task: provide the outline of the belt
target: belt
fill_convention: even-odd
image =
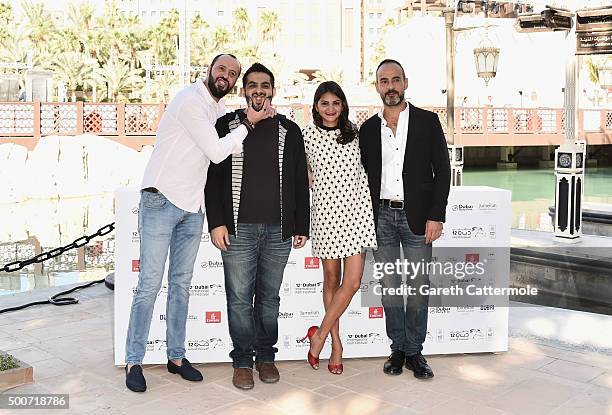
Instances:
[[[142,189],[142,190],[146,192],[157,193],[159,192],[157,188],[153,187],[149,187]]]
[[[403,201],[384,199],[380,199],[380,205],[383,206],[388,207],[392,209],[403,209],[404,207],[404,203]]]

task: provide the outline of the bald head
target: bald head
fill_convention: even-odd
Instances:
[[[217,99],[220,99],[232,90],[241,72],[241,67],[239,62],[236,57],[230,54],[221,54],[214,57],[208,71],[207,85],[211,95]]]

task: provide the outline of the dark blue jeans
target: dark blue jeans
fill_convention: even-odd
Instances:
[[[411,355],[421,352],[426,338],[428,314],[428,296],[419,295],[419,287],[424,284],[429,285],[429,276],[425,271],[414,276],[408,275],[405,279],[406,286],[414,289],[415,295],[385,295],[383,290],[382,302],[385,313],[387,334],[392,341],[391,347],[392,351],[399,350]],[[410,230],[404,210],[381,206],[379,212],[377,227],[377,238],[378,250],[374,252],[376,262],[395,263],[399,259],[402,250],[404,255],[404,260],[415,264],[422,263],[427,264],[431,259],[433,246],[425,244],[425,235],[416,235]],[[383,288],[399,288],[405,280],[401,274],[386,274],[380,281]]]
[[[278,349],[274,347],[278,339],[278,317],[280,301],[279,293],[285,268],[291,250],[292,240],[282,241],[280,225],[254,224],[244,224],[238,223],[237,236],[230,235],[230,244],[226,252],[221,251],[224,267],[229,329],[234,348],[230,353],[234,368],[253,368],[253,355],[256,361],[264,363],[273,362]]]

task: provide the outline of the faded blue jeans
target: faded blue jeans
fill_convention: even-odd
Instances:
[[[188,312],[189,292],[195,261],[203,231],[204,215],[201,210],[197,213],[187,212],[175,206],[160,193],[142,192],[139,206],[138,227],[140,238],[140,270],[136,294],[133,299],[126,342],[126,364],[141,364],[145,354],[154,305],[161,287],[166,260],[169,250],[168,284],[168,293],[166,307],[166,332],[167,356],[169,360],[182,359],[185,355],[186,320]]]
[[[382,295],[382,302],[385,313],[387,335],[392,340],[391,351],[400,350],[409,355],[413,355],[422,351],[422,346],[426,339],[428,315],[428,296],[418,295],[419,287],[424,284],[429,286],[429,274],[421,273],[412,279],[408,275],[405,280],[406,285],[415,289],[417,295]],[[384,206],[380,206],[377,228],[377,240],[378,250],[373,253],[376,262],[395,263],[400,257],[400,245],[404,255],[404,259],[415,264],[430,262],[432,255],[432,246],[425,244],[425,235],[415,235],[411,230],[407,222],[406,215],[403,209],[394,209]],[[399,288],[404,282],[402,275],[393,274],[384,276],[380,281],[383,288]]]
[[[230,353],[234,368],[253,368],[253,355],[256,362],[267,363],[273,362],[278,349],[274,347],[278,339],[278,319],[280,300],[279,292],[282,282],[284,270],[291,250],[292,240],[282,241],[280,225],[238,223],[237,236],[230,235],[230,244],[227,251],[221,251],[224,267],[229,329],[234,348]]]

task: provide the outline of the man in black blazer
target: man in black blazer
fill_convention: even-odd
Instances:
[[[416,263],[430,261],[432,249],[431,243],[441,236],[450,186],[450,166],[446,141],[438,117],[435,113],[414,106],[406,102],[404,95],[408,82],[400,62],[388,59],[381,62],[376,73],[376,88],[383,101],[383,108],[379,113],[370,118],[361,126],[359,134],[362,162],[367,172],[377,233],[378,251],[374,252],[376,262],[394,262],[400,257],[400,244],[406,260]],[[425,379],[433,377],[433,372],[420,352],[426,337],[428,309],[428,296],[418,295],[420,285],[429,285],[429,276],[425,271],[415,275],[407,275],[406,284],[414,288],[417,294],[405,297],[390,294],[385,288],[399,288],[402,283],[402,276],[397,274],[384,276],[381,280],[383,288],[382,302],[385,310],[387,336],[392,340],[391,348],[392,352],[383,369],[386,374],[401,375],[403,366],[412,370],[416,378]]]
[[[213,244],[221,250],[224,268],[229,330],[233,345],[230,355],[234,366],[233,385],[241,389],[251,389],[254,385],[252,371],[254,363],[261,380],[266,383],[278,382],[280,375],[274,364],[278,334],[279,291],[291,247],[302,248],[308,239],[310,218],[308,178],[305,152],[301,129],[281,114],[249,127],[249,139],[244,142],[242,154],[232,154],[220,164],[210,164],[205,192],[205,201],[208,224]],[[267,100],[271,100],[274,94],[274,77],[271,70],[256,62],[243,75],[243,86],[248,106],[260,112]],[[218,132],[224,136],[245,122],[245,110],[238,110],[218,118],[216,126]]]

